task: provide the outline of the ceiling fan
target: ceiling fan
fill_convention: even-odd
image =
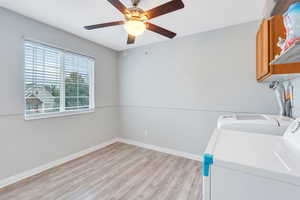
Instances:
[[[84,27],[85,29],[90,30],[101,28],[118,25],[124,25],[125,30],[128,32],[128,37],[127,44],[134,44],[136,37],[143,34],[146,29],[172,39],[177,35],[173,32],[151,23],[146,21],[160,16],[161,16],[180,9],[184,8],[184,4],[183,4],[182,0],[173,0],[152,9],[145,11],[137,6],[141,0],[132,0],[133,7],[127,8],[118,0],[106,0],[109,2],[123,14],[125,18],[125,21],[118,21],[106,23],[87,26]]]

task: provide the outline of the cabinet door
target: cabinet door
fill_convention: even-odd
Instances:
[[[270,52],[269,33],[269,21],[267,20],[263,20],[259,30],[257,34],[257,50],[256,48],[257,54],[257,68],[256,77],[258,81],[262,80],[263,79],[268,75],[270,74],[270,66],[269,68],[270,57],[269,52]]]

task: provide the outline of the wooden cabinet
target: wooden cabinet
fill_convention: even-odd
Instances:
[[[256,77],[257,81],[274,80],[281,80],[282,78],[287,79],[291,78],[297,74],[299,77],[300,69],[300,63],[296,63],[282,64],[271,65],[270,62],[275,59],[275,56],[280,54],[281,50],[277,45],[279,36],[285,40],[286,35],[282,16],[275,16],[270,19],[264,19],[261,24],[257,33],[257,44],[256,53],[257,57],[256,70]],[[294,74],[290,76],[290,74]]]
[[[270,72],[269,61],[270,61],[269,56],[269,21],[264,19],[260,26],[260,28],[257,34],[257,71],[256,76],[257,80],[260,80],[267,76]]]

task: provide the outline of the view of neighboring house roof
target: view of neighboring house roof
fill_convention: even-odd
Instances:
[[[53,104],[55,100],[54,96],[51,93],[48,87],[44,85],[35,85],[31,84],[26,86],[25,94],[24,94],[26,98],[26,103],[33,104],[43,104],[41,103]]]
[[[34,104],[34,105],[38,104],[42,104],[43,102],[38,98],[33,95],[29,95],[31,96],[25,96],[27,97],[26,100],[26,104]]]

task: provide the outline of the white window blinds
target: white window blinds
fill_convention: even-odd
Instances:
[[[24,72],[25,78],[25,90],[24,94],[25,100],[25,119],[45,117],[55,115],[66,114],[66,113],[87,111],[94,108],[93,93],[93,76],[94,60],[88,57],[72,53],[40,44],[27,41],[25,43],[25,67]]]

